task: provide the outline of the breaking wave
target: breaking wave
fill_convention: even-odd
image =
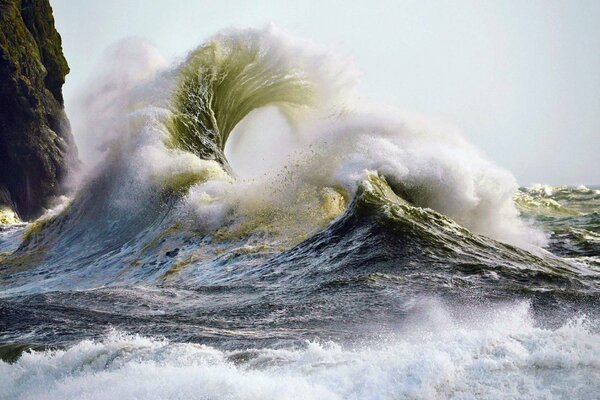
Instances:
[[[89,169],[71,179],[78,189],[37,221],[22,224],[7,210],[0,210],[0,359],[0,397],[12,398],[370,398],[532,398],[593,397],[598,391],[598,322],[600,273],[600,195],[598,189],[538,186],[519,189],[513,176],[493,163],[454,129],[359,99],[357,72],[331,50],[290,37],[272,26],[264,29],[231,30],[215,35],[175,66],[168,66],[156,51],[138,39],[129,39],[108,50],[108,61],[83,95],[74,125]]]
[[[590,332],[584,319],[573,320],[554,330],[537,328],[529,321],[527,304],[518,304],[495,312],[496,316],[484,315],[485,322],[456,322],[442,310],[431,310],[433,319],[401,337],[391,336],[376,344],[364,344],[350,348],[331,342],[309,342],[292,349],[248,349],[236,351],[223,351],[207,345],[176,343],[113,331],[100,340],[84,340],[65,350],[36,351],[25,354],[13,365],[0,362],[0,393],[3,398],[22,399],[88,398],[93,399],[134,398],[157,399],[193,398],[212,399],[346,399],[350,398],[377,399],[389,397],[443,399],[484,398],[495,399],[593,398],[600,388],[600,383],[596,378],[600,368],[600,336]]]

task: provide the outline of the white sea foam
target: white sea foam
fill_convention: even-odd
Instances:
[[[264,53],[275,52],[278,56],[276,63],[293,68],[307,68],[307,76],[316,81],[328,98],[338,102],[337,107],[330,99],[324,106],[302,116],[310,122],[297,123],[292,127],[285,127],[285,121],[272,110],[251,115],[250,122],[240,127],[236,141],[242,143],[269,141],[263,137],[271,138],[272,144],[265,149],[249,146],[228,151],[235,162],[236,156],[242,159],[242,176],[246,175],[257,158],[269,158],[269,170],[257,168],[263,175],[252,175],[257,190],[249,190],[248,181],[243,183],[245,196],[240,200],[238,195],[234,202],[246,200],[256,202],[248,193],[264,193],[264,188],[275,188],[270,192],[290,190],[289,179],[298,182],[286,198],[276,195],[273,204],[298,197],[298,191],[305,193],[308,187],[343,187],[351,193],[365,176],[365,170],[378,170],[400,187],[406,196],[418,206],[432,208],[451,217],[464,226],[497,239],[529,248],[546,244],[544,235],[521,220],[512,198],[518,186],[514,176],[497,166],[460,134],[456,128],[433,123],[422,117],[415,117],[391,107],[376,106],[356,98],[354,73],[348,72],[343,79],[327,84],[342,68],[334,57],[328,57],[310,45],[289,38],[276,29],[248,32],[248,40],[259,40],[267,49]],[[285,175],[286,183],[281,184],[281,175]],[[234,37],[239,40],[240,33],[236,32]],[[295,62],[298,53],[300,61]]]
[[[527,303],[491,310],[478,310],[472,321],[459,320],[440,307],[431,309],[423,318],[426,322],[416,323],[397,337],[386,337],[367,345],[349,348],[333,343],[310,342],[302,349],[270,349],[239,351],[223,351],[199,344],[181,344],[112,332],[101,341],[82,341],[67,350],[25,353],[15,364],[0,363],[0,398],[13,399],[296,399],[380,399],[384,398],[445,399],[523,399],[594,398],[600,390],[600,335],[591,331],[584,318],[576,319],[557,329],[543,329],[535,326],[530,317]]]
[[[140,100],[135,94],[136,90],[155,77],[162,68],[166,67],[166,62],[158,51],[141,38],[134,37],[124,39],[105,50],[102,59],[98,61],[95,73],[81,89],[70,115],[81,159],[89,167],[95,166],[102,158],[106,150],[114,140],[125,134],[128,129],[129,114],[137,108]]]
[[[272,68],[306,69],[305,78],[313,80],[321,101],[294,119],[293,124],[271,109],[251,113],[248,121],[243,121],[233,135],[234,143],[228,152],[236,162],[236,152],[241,160],[241,177],[252,178],[232,183],[206,183],[191,189],[187,203],[210,228],[218,228],[235,209],[242,219],[245,210],[251,214],[269,207],[291,210],[296,206],[321,205],[322,191],[332,187],[344,187],[351,195],[367,170],[378,170],[415,205],[433,209],[449,216],[473,231],[528,248],[545,245],[545,236],[522,221],[512,199],[518,185],[510,173],[497,166],[453,128],[410,117],[394,108],[373,105],[356,99],[356,74],[353,68],[346,69],[338,57],[328,55],[324,49],[290,37],[276,28],[271,27],[261,30],[227,31],[210,40],[253,40],[266,49],[260,55],[271,55],[273,59],[264,64]],[[111,70],[94,79],[85,114],[88,120],[75,133],[93,138],[94,146],[116,141],[121,144],[116,151],[129,151],[129,174],[138,179],[142,177],[168,179],[168,175],[197,171],[207,166],[196,157],[165,148],[164,141],[170,132],[160,118],[168,118],[170,111],[164,108],[168,104],[174,78],[181,70],[181,64],[162,71],[165,62],[144,43],[135,40],[123,42],[109,53],[118,60]],[[234,144],[248,143],[245,134],[280,140],[276,145],[242,148]],[[261,163],[252,169],[252,161],[262,157],[271,161]],[[307,227],[306,234],[321,225],[319,221]],[[139,46],[139,51],[132,51],[132,47]]]

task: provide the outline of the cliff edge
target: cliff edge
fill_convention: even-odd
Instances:
[[[0,0],[0,203],[10,206],[23,219],[33,219],[40,215],[51,198],[63,192],[62,182],[69,167],[76,164],[77,156],[68,120],[64,112],[62,90],[69,68],[62,52],[61,37],[56,30],[49,0]]]

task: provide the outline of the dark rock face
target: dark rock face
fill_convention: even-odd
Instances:
[[[0,203],[8,204],[24,219],[31,219],[39,216],[50,199],[64,190],[61,184],[69,167],[77,163],[76,150],[70,130],[70,126],[63,109],[62,86],[69,68],[62,53],[61,38],[55,28],[49,0],[0,0]]]

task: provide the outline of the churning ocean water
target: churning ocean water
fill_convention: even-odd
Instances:
[[[76,192],[36,222],[25,224],[4,217],[0,238],[0,399],[594,399],[600,392],[600,187],[537,186],[524,188],[453,129],[411,117],[395,109],[369,104],[359,98],[356,73],[327,49],[292,38],[272,27],[261,30],[231,30],[216,35],[175,66],[156,66],[139,42],[126,42],[119,50],[123,55],[134,47],[135,60],[125,69],[114,68],[90,84],[84,115],[89,142],[104,149],[101,159],[80,178]]]

